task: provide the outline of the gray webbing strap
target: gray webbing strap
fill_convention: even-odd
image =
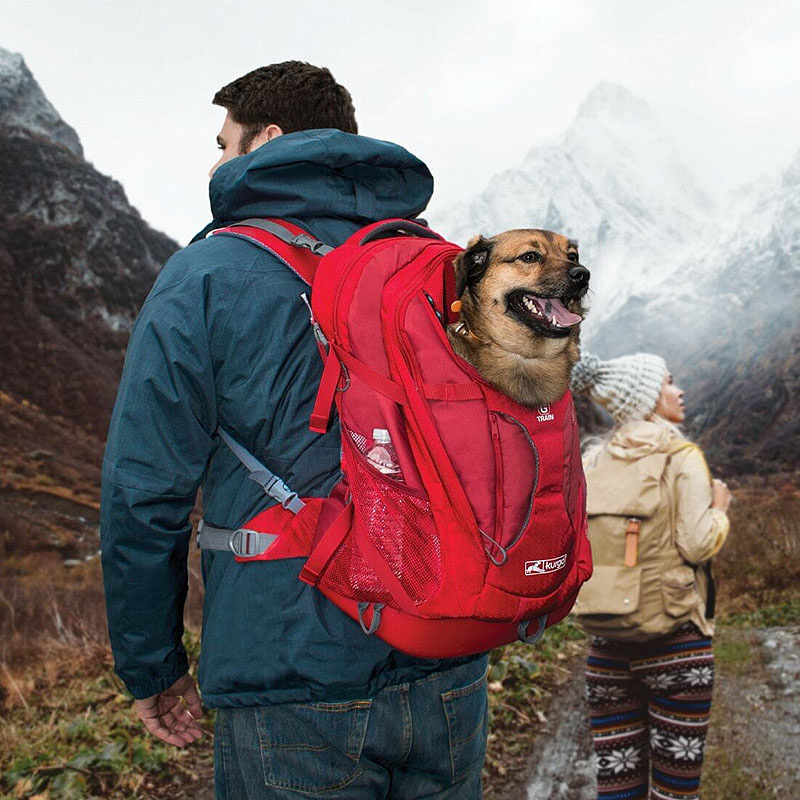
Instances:
[[[283,481],[253,456],[248,451],[221,428],[218,431],[219,436],[237,458],[246,468],[250,472],[249,479],[260,485],[268,496],[272,497],[285,508],[296,514],[306,505]]]
[[[209,525],[201,518],[197,530],[197,544],[201,549],[223,551],[229,551],[240,557],[252,557],[264,553],[278,537],[274,534],[269,534],[242,528],[235,530],[217,528]]]
[[[250,218],[234,224],[229,227],[255,227],[263,230],[275,236],[288,244],[309,250],[317,255],[324,255],[331,252],[334,248],[321,242],[308,234],[294,234],[282,226],[269,220],[257,218]]]
[[[546,614],[535,620],[537,627],[533,633],[528,633],[528,629],[534,620],[523,622],[518,625],[518,636],[519,640],[526,644],[534,644],[541,638],[545,631],[548,615]]]
[[[380,625],[381,615],[382,610],[385,604],[381,603],[358,602],[358,620],[362,629],[366,635],[373,635],[378,629]],[[370,624],[366,625],[364,618],[364,613],[371,604],[372,606],[372,619]]]

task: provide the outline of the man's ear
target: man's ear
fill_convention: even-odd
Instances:
[[[459,298],[469,286],[471,287],[480,281],[488,268],[493,243],[479,234],[469,240],[466,250],[455,259],[454,264],[456,279],[456,293]]]
[[[284,134],[279,125],[272,123],[262,129],[253,139],[249,144],[247,148],[246,153],[252,152],[262,145]]]

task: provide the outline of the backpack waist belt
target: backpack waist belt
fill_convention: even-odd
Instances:
[[[239,557],[250,557],[262,553],[268,549],[277,538],[277,534],[269,534],[242,528],[234,530],[214,527],[207,524],[205,520],[201,519],[198,525],[197,534],[197,546],[207,550],[228,551]]]

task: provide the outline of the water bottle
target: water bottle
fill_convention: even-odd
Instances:
[[[372,446],[366,455],[367,460],[381,473],[391,478],[402,482],[403,480],[396,452],[387,429],[375,428],[372,434]]]

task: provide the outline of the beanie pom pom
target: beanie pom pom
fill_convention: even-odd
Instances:
[[[590,391],[596,382],[601,364],[600,358],[590,353],[582,353],[579,361],[574,365],[571,380],[571,390],[575,395],[584,394]]]

